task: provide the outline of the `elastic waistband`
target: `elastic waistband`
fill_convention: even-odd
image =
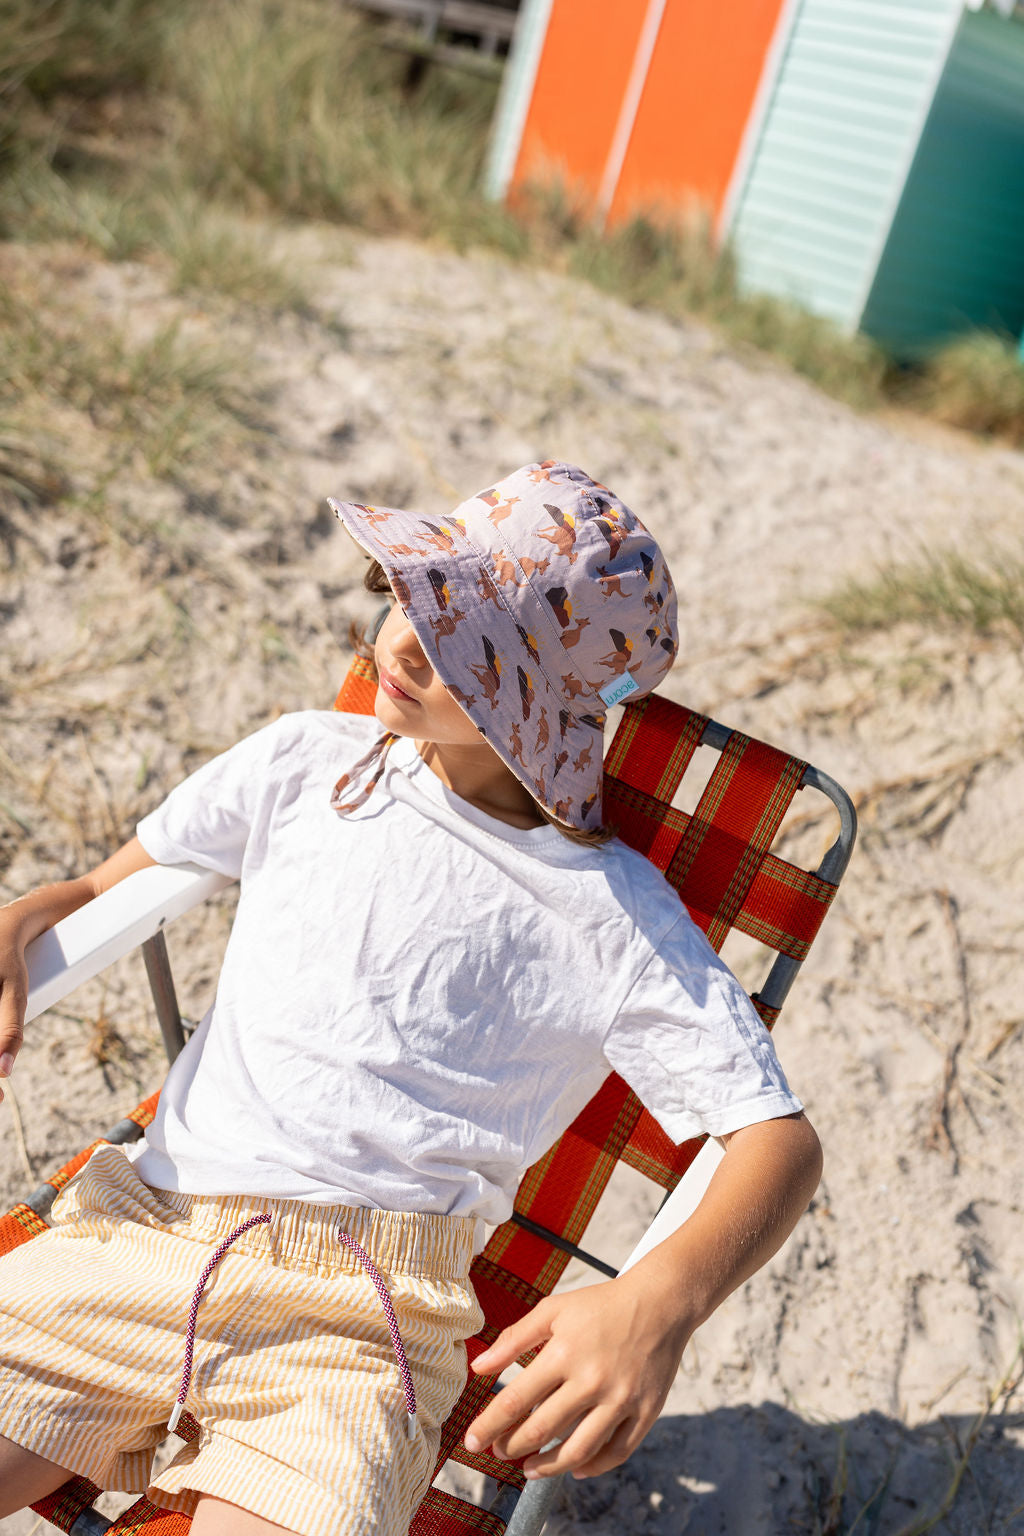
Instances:
[[[358,1257],[337,1240],[339,1230],[354,1238],[385,1274],[408,1274],[429,1279],[465,1280],[472,1260],[476,1225],[472,1217],[389,1211],[350,1206],[268,1198],[252,1195],[197,1195],[157,1188],[154,1193],[189,1223],[189,1235],[203,1242],[216,1244],[253,1217],[267,1214],[272,1219],[237,1238],[232,1251],[266,1255],[290,1266],[356,1273],[362,1268]]]

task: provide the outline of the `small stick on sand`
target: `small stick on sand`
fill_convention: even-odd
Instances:
[[[10,1108],[15,1138],[24,1171],[27,1178],[31,1183],[35,1183],[37,1177],[29,1155],[24,1134],[23,1123],[17,1099],[10,1081],[6,1079],[4,1087],[4,1097]]]
[[[958,907],[955,899],[949,891],[935,892],[942,903],[944,912],[952,936],[961,1008],[960,1027],[952,1044],[947,1047],[943,1079],[928,1135],[928,1144],[933,1147],[946,1147],[952,1154],[952,1170],[955,1176],[959,1170],[959,1154],[950,1129],[950,1097],[955,1086],[962,1103],[970,1111],[958,1075],[958,1058],[969,1034],[972,1023],[966,957],[958,923]]]

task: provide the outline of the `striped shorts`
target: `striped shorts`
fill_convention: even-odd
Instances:
[[[306,1536],[403,1536],[433,1474],[442,1425],[467,1377],[464,1339],[479,1329],[483,1318],[468,1279],[475,1225],[472,1219],[230,1196],[197,1196],[152,1189],[139,1180],[123,1150],[104,1146],[98,1149],[54,1206],[54,1228],[0,1259],[0,1434],[111,1491],[145,1491],[157,1505],[192,1514],[201,1493],[214,1495]],[[273,1218],[239,1236],[213,1272],[198,1306],[193,1373],[185,1404],[202,1432],[151,1479],[153,1451],[166,1437],[168,1416],[181,1385],[190,1303],[203,1270],[217,1246],[248,1218],[267,1213]],[[410,1437],[403,1382],[380,1297],[357,1256],[336,1238],[340,1227],[371,1256],[387,1284],[414,1386],[419,1430]]]

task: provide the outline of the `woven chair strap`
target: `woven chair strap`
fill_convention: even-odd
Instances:
[[[109,1528],[106,1536],[136,1536],[145,1529],[145,1536],[186,1536],[191,1527],[191,1517],[183,1513],[166,1510],[155,1505],[147,1498],[142,1497],[130,1506]]]
[[[479,1536],[504,1536],[506,1522],[491,1512],[483,1510],[439,1489],[430,1488],[409,1529],[409,1536],[466,1536],[467,1532],[479,1533]]]
[[[60,1529],[69,1532],[74,1523],[84,1511],[90,1508],[103,1490],[86,1478],[75,1476],[53,1493],[31,1505],[34,1512]]]
[[[20,1202],[4,1215],[0,1220],[0,1256],[11,1251],[25,1242],[47,1230],[47,1223],[27,1204]]]

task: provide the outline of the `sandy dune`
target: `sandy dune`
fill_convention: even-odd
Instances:
[[[345,665],[347,620],[374,610],[359,584],[363,559],[321,507],[325,493],[440,511],[525,460],[555,455],[579,462],[633,505],[663,541],[680,593],[683,649],[664,692],[809,758],[842,781],[859,802],[863,834],[848,880],[778,1027],[780,1055],[826,1146],[826,1178],[791,1242],[698,1334],[658,1426],[627,1467],[569,1490],[550,1527],[558,1533],[765,1536],[790,1532],[874,1536],[1024,1532],[1024,1446],[1018,1341],[1024,1294],[1021,1137],[1024,1070],[1019,937],[1024,919],[1024,667],[1017,642],[903,626],[842,645],[812,607],[841,577],[933,547],[1019,539],[1024,522],[1024,457],[900,419],[861,418],[756,356],[739,356],[706,330],[638,313],[565,279],[395,241],[369,242],[314,232],[295,239],[296,257],[316,265],[315,317],[270,319],[218,302],[168,296],[159,269],[98,264],[68,251],[0,249],[0,273],[81,306],[85,324],[128,324],[140,337],[176,315],[189,335],[213,338],[268,381],[260,436],[159,483],[130,460],[94,499],[38,514],[9,507],[0,529],[13,561],[0,587],[0,900],[99,860],[187,770],[280,711],[328,703]],[[140,960],[133,958],[34,1025],[14,1078],[17,1111],[0,1109],[0,1185],[12,1199],[160,1079]],[[231,913],[230,900],[181,922],[169,937],[185,1011],[197,1016],[209,996]],[[605,1252],[627,1250],[654,1198],[631,1177],[614,1186],[597,1220]],[[95,489],[101,427],[68,410],[53,417],[76,489]],[[832,835],[829,817],[801,801],[783,846],[814,858]],[[725,953],[752,985],[762,958],[748,945]],[[3,1536],[32,1530],[28,1515],[0,1522]]]

